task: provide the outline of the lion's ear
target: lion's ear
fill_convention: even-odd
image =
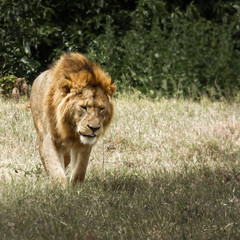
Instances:
[[[62,94],[67,95],[69,93],[70,93],[72,86],[71,82],[67,80],[64,80],[60,82],[59,87],[59,88],[62,93]]]

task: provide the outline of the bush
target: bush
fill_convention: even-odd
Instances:
[[[6,98],[11,98],[18,102],[21,95],[25,95],[28,99],[30,96],[29,91],[29,87],[27,83],[25,78],[17,78],[16,76],[12,75],[5,75],[5,76],[0,78],[0,95],[1,95]]]
[[[7,75],[1,78],[0,79],[0,94],[6,97],[10,97],[12,93],[12,91],[17,80],[17,77],[13,75]]]
[[[68,2],[61,0],[56,3],[52,0],[25,1],[5,0],[0,2],[0,39],[2,75],[7,73],[25,77],[31,82],[37,74],[45,68],[64,51],[79,51],[100,63],[115,81],[120,91],[127,88],[135,88],[150,96],[183,97],[197,98],[204,94],[215,98],[231,96],[240,89],[240,64],[239,60],[240,54],[240,6],[238,2],[221,3],[221,1],[211,2],[211,8],[207,8],[200,2],[196,1],[196,5],[182,1],[178,1],[179,8],[167,1],[151,0],[140,0],[130,3],[126,0],[120,3],[107,0],[95,1]]]
[[[240,54],[239,47],[240,41],[235,37],[240,34],[239,27],[239,12],[227,20],[218,24],[201,17],[196,6],[192,4],[188,6],[185,12],[180,11],[176,9],[171,14],[167,12],[164,2],[154,1],[149,2],[144,0],[139,3],[136,11],[132,15],[132,29],[127,32],[124,37],[118,38],[116,43],[116,36],[113,27],[106,33],[95,40],[95,47],[90,46],[90,51],[96,53],[95,58],[101,61],[102,64],[106,63],[107,58],[109,63],[106,67],[112,72],[111,74],[117,79],[117,83],[120,88],[133,87],[148,95],[153,96],[159,95],[169,97],[188,97],[197,98],[202,95],[206,94],[211,97],[215,98],[232,96],[233,91],[237,92],[240,87],[240,62],[238,61]]]
[[[5,0],[0,2],[0,47],[1,51],[0,60],[2,74],[13,74],[18,76],[25,77],[32,81],[35,76],[41,71],[45,69],[49,64],[65,51],[78,51],[85,53],[88,45],[101,34],[105,32],[106,19],[109,17],[106,13],[116,16],[116,19],[122,27],[123,31],[128,14],[124,17],[119,8],[124,8],[125,1],[122,2],[122,7],[117,3],[110,4],[104,1],[94,1],[90,3],[86,0],[78,2],[61,0],[57,1],[53,0]],[[121,16],[125,18],[120,22],[118,18]],[[117,10],[119,15],[115,14]]]

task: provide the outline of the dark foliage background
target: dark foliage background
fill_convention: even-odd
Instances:
[[[57,0],[0,0],[0,66],[1,76],[12,74],[18,77],[24,77],[30,82],[54,60],[65,51],[78,51],[99,62],[112,77],[118,86],[119,91],[128,88],[135,88],[149,96],[184,97],[198,98],[205,94],[213,98],[229,97],[238,93],[240,86],[240,1],[189,1],[177,0],[173,1],[155,0],[138,0],[132,1],[124,0],[120,1],[114,0],[75,1]]]

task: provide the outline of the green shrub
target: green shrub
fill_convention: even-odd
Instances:
[[[0,60],[2,75],[6,73],[24,77],[32,82],[35,76],[44,69],[64,51],[78,51],[99,62],[112,77],[116,83],[119,91],[128,88],[135,88],[148,96],[185,97],[197,98],[206,94],[212,98],[229,97],[240,90],[240,23],[240,4],[236,1],[224,3],[218,1],[210,3],[211,8],[198,2],[189,4],[183,1],[178,1],[178,8],[176,3],[172,4],[168,1],[146,0],[113,2],[108,0],[96,1],[67,2],[62,0],[56,2],[52,0],[25,1],[21,0],[5,0],[0,2],[0,47],[1,51]]]
[[[197,98],[205,94],[213,98],[226,97],[231,96],[240,89],[240,63],[238,60],[240,56],[239,46],[240,42],[236,37],[240,32],[239,24],[240,16],[238,11],[232,16],[223,13],[222,21],[218,23],[206,19],[201,16],[196,6],[191,3],[184,12],[176,9],[171,13],[167,12],[166,7],[163,1],[147,1],[141,0],[139,3],[136,10],[132,12],[131,30],[127,31],[124,36],[118,36],[113,24],[108,24],[106,28],[106,32],[91,42],[88,48],[89,56],[95,59],[105,66],[116,82],[120,90],[130,87],[136,88],[142,92],[150,96],[185,97]]]
[[[6,97],[10,97],[15,84],[18,78],[16,76],[12,75],[7,75],[5,76],[0,78],[0,94]]]
[[[24,77],[32,81],[37,74],[42,71],[54,60],[65,51],[78,51],[83,53],[87,52],[86,48],[101,34],[105,32],[105,26],[109,15],[113,15],[123,31],[128,20],[128,15],[119,9],[124,8],[126,2],[118,3],[109,3],[112,1],[92,1],[91,3],[85,0],[81,1],[49,0],[2,0],[0,4],[0,63],[2,75],[6,73]],[[130,6],[131,8],[132,4],[127,4]]]

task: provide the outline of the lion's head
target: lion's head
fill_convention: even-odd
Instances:
[[[73,53],[69,54],[64,54],[60,59],[52,68],[53,74],[53,78],[47,100],[48,111],[48,115],[52,117],[52,128],[61,140],[71,140],[75,143],[77,139],[82,143],[93,145],[103,133],[111,121],[113,114],[113,110],[112,97],[115,91],[116,87],[112,82],[111,78],[107,76],[105,72],[101,69],[99,65],[90,61],[81,54]]]

